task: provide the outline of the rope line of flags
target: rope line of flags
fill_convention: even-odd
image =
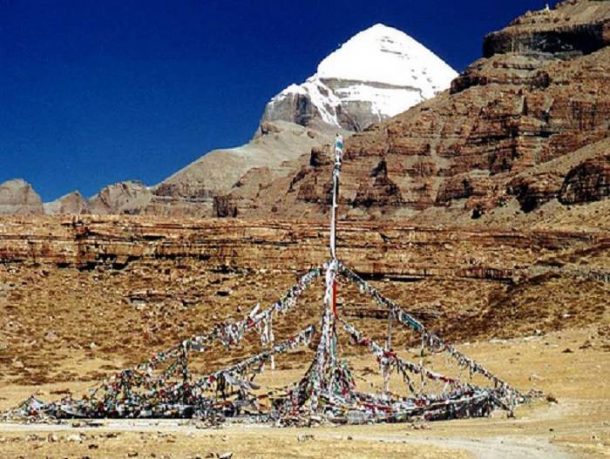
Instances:
[[[137,366],[120,371],[79,399],[68,397],[47,404],[32,397],[13,410],[4,413],[3,418],[33,420],[79,418],[199,418],[216,424],[230,419],[254,422],[269,422],[278,425],[309,425],[323,421],[337,423],[396,422],[422,418],[430,420],[487,416],[496,408],[512,411],[516,405],[529,400],[529,395],[523,394],[480,364],[462,353],[426,328],[423,323],[377,290],[337,258],[336,229],[339,182],[344,140],[337,135],[333,171],[333,196],[331,212],[330,259],[322,267],[309,270],[276,302],[262,310],[258,304],[240,321],[218,324],[208,333],[191,337],[166,350],[158,352]],[[337,306],[338,281],[352,283],[389,312],[386,344],[381,344],[367,336],[340,316]],[[294,311],[300,297],[320,276],[324,279],[324,310],[319,323],[309,324],[295,335],[277,343],[273,330],[274,316]],[[306,346],[315,348],[314,357],[301,379],[292,385],[264,390],[254,379],[269,365],[274,368],[274,357]],[[219,342],[227,352],[237,346],[249,333],[258,333],[263,351],[221,369],[196,377],[190,365],[192,354],[210,351]],[[365,347],[377,361],[383,381],[383,390],[373,393],[359,392],[350,362],[340,356],[338,332],[346,334],[354,345]],[[445,356],[473,375],[479,375],[491,384],[484,387],[433,371],[424,365],[424,351]],[[391,347],[393,324],[399,325],[417,334],[421,340],[421,358],[419,364],[403,358]],[[397,374],[404,383],[405,390],[398,394],[390,391],[389,382],[392,374]],[[428,391],[428,383],[435,383],[443,389]]]

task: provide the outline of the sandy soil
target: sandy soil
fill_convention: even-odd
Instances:
[[[204,428],[194,421],[105,421],[95,427],[81,421],[54,425],[0,424],[0,457],[91,457],[158,457],[177,458],[218,457],[231,452],[234,458],[249,457],[407,457],[440,458],[448,457],[515,458],[610,457],[610,383],[607,377],[610,366],[610,337],[607,326],[600,325],[581,329],[572,329],[539,336],[461,344],[460,348],[521,389],[541,389],[547,397],[518,409],[515,418],[508,418],[505,413],[495,412],[492,418],[408,424],[303,428],[272,428],[264,426],[231,425],[220,428]],[[0,409],[8,408],[35,392],[44,399],[57,398],[62,390],[68,389],[77,394],[91,383],[73,382],[35,386],[17,385],[5,382],[0,385]],[[260,380],[262,384],[280,385],[299,376],[302,368],[263,373]],[[84,355],[81,362],[72,363],[84,373],[103,362],[87,362]],[[375,366],[362,357],[354,357],[354,367]],[[378,379],[376,375],[369,378],[374,386]]]

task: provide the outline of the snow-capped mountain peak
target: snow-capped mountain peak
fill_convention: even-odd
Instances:
[[[403,87],[409,84],[425,91],[425,97],[431,97],[440,89],[445,89],[456,75],[455,71],[437,56],[421,44],[403,32],[381,24],[377,24],[352,37],[337,50],[321,61],[316,74],[322,79],[339,79],[378,83]]]
[[[316,73],[300,85],[291,85],[274,97],[267,106],[262,120],[273,120],[280,119],[304,125],[321,122],[325,125],[353,130],[363,129],[370,124],[393,116],[449,87],[451,80],[457,76],[456,72],[431,51],[403,32],[381,24],[377,24],[355,35],[319,63]]]

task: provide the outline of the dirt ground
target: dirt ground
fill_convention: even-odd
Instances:
[[[247,425],[227,425],[220,428],[204,428],[195,421],[105,421],[91,426],[81,420],[59,424],[0,424],[0,457],[5,458],[94,458],[117,457],[175,458],[231,457],[328,457],[515,458],[610,457],[610,328],[606,324],[586,327],[511,339],[464,343],[458,347],[522,390],[537,389],[544,391],[544,397],[517,409],[515,418],[509,418],[504,412],[495,412],[491,418],[406,424],[301,428],[277,428]],[[68,382],[35,386],[22,385],[6,382],[0,383],[0,410],[12,407],[33,393],[46,400],[57,398],[67,389],[77,394],[89,387],[91,382]],[[278,385],[297,378],[303,367],[264,373],[258,381],[262,384]],[[71,364],[77,372],[85,373],[110,362],[92,361],[84,354]],[[355,356],[352,364],[357,367],[372,364],[360,356]],[[374,386],[377,375],[369,377]]]

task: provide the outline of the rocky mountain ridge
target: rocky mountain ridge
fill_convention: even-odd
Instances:
[[[519,18],[506,28],[487,36],[483,45],[485,56],[472,64],[452,82],[450,91],[436,96],[385,122],[374,125],[348,139],[343,167],[341,196],[344,215],[353,218],[416,218],[420,221],[452,221],[457,218],[499,219],[508,222],[515,213],[529,213],[552,201],[564,205],[604,199],[608,196],[608,155],[610,140],[610,3],[587,0],[571,0],[559,4],[556,9],[529,13]],[[330,173],[329,148],[316,150],[301,159],[297,169],[290,177],[267,184],[267,193],[259,195],[255,208],[240,196],[229,196],[242,216],[254,216],[269,212],[284,217],[306,216],[316,219],[327,210]]]
[[[246,200],[253,202],[267,183],[286,177],[294,170],[293,162],[316,146],[329,142],[337,131],[347,134],[398,113],[448,87],[456,73],[430,51],[402,32],[387,26],[378,24],[357,34],[321,62],[315,75],[301,85],[291,85],[277,95],[267,104],[259,127],[252,141],[241,147],[210,152],[153,188],[151,202],[142,209],[141,213],[168,215],[211,216],[237,216],[236,207],[229,204],[225,196],[232,193],[245,195]],[[369,64],[375,64],[375,71],[371,73]],[[367,63],[363,65],[362,54],[367,56]]]

